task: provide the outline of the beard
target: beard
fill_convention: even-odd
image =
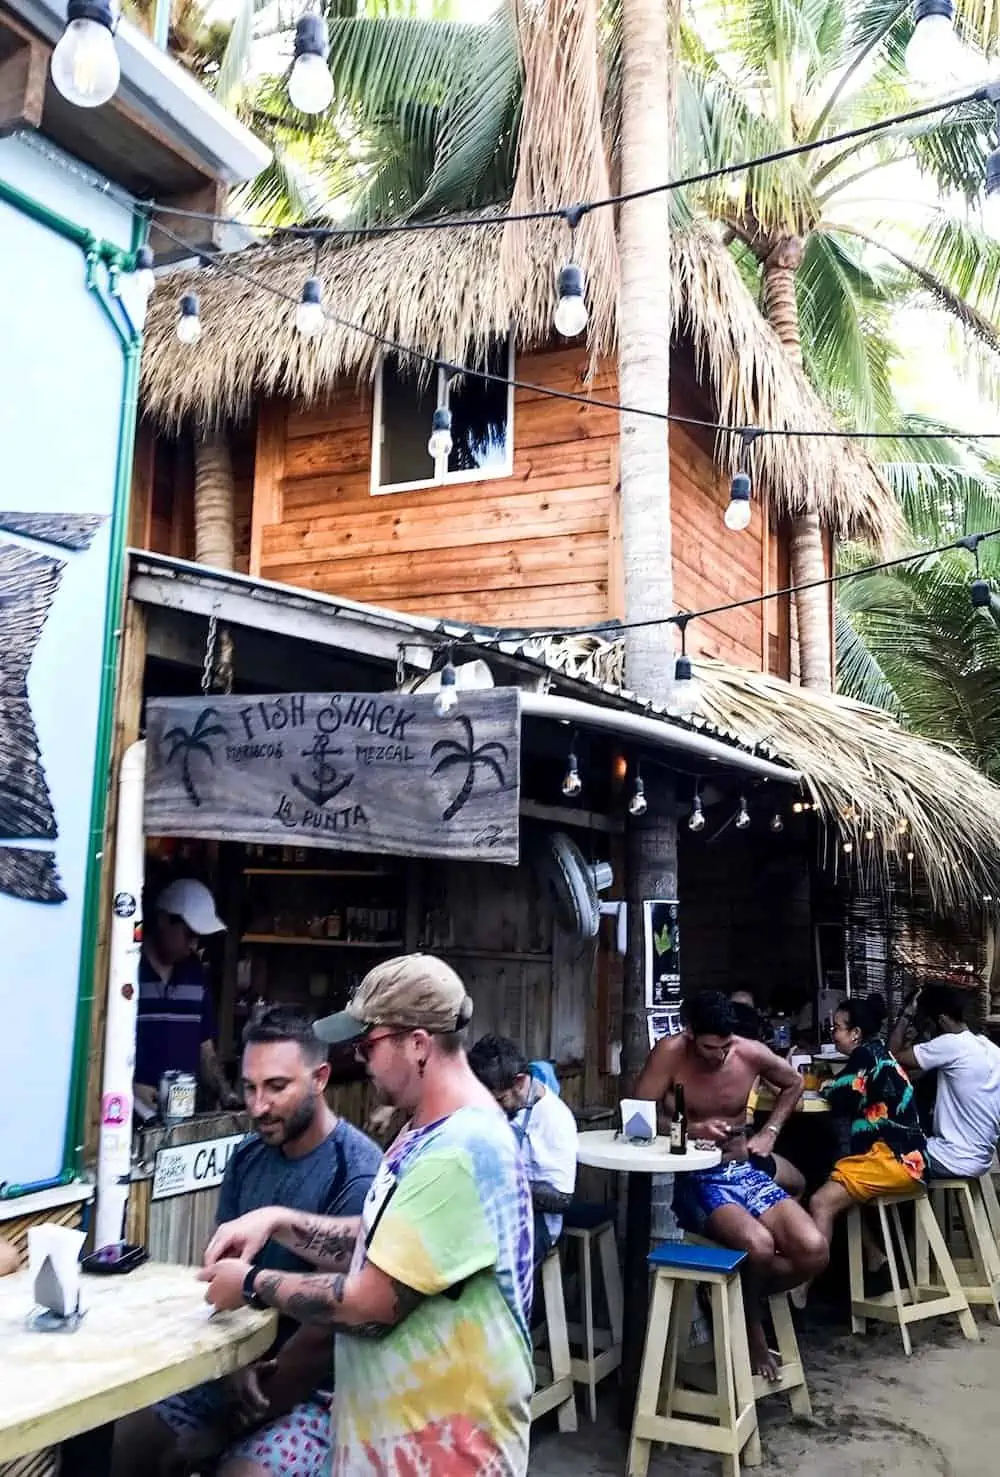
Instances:
[[[256,1119],[252,1122],[254,1127],[268,1141],[276,1140],[279,1145],[292,1142],[306,1132],[313,1124],[317,1109],[316,1099],[307,1098],[282,1118]]]

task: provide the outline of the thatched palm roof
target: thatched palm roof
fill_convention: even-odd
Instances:
[[[868,881],[918,868],[926,878],[932,903],[942,913],[997,897],[1000,887],[1000,789],[953,749],[908,732],[884,712],[841,697],[811,692],[772,676],[719,663],[700,662],[694,667],[702,689],[697,724],[787,764],[804,774],[808,800],[826,824],[832,858],[856,866]],[[621,642],[610,644],[596,637],[573,637],[534,642],[530,648],[555,669],[605,687],[620,688],[623,655]],[[841,850],[846,842],[851,848],[850,857]]]
[[[343,377],[372,377],[381,345],[344,324],[350,323],[451,363],[473,362],[491,336],[512,329],[518,347],[537,348],[551,340],[557,269],[551,225],[518,229],[517,271],[512,271],[510,243],[499,211],[496,225],[405,233],[321,248],[318,267],[328,311],[345,323],[330,323],[320,340],[304,341],[294,332],[292,305],[227,270],[233,268],[297,298],[305,278],[313,273],[313,247],[298,240],[255,246],[221,259],[218,266],[169,274],[151,303],[142,364],[143,411],[162,426],[175,427],[188,418],[205,426],[244,416],[260,396],[281,395],[308,402],[322,398]],[[695,228],[671,241],[678,327],[693,343],[699,375],[710,390],[721,421],[742,425],[834,429],[834,422],[759,313],[728,252],[715,237]],[[887,543],[897,529],[897,508],[891,492],[856,444],[833,439],[764,437],[753,448],[754,478],[779,514],[794,514],[812,506],[837,533]],[[588,273],[592,355],[614,353],[616,284],[597,241],[582,228],[578,244],[585,268],[592,253],[595,271]],[[186,290],[199,292],[204,332],[197,348],[184,348],[174,337],[177,296]],[[725,437],[718,458],[734,470],[740,456],[739,438]]]

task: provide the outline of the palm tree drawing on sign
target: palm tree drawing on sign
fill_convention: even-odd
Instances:
[[[430,756],[432,760],[441,755],[432,771],[432,776],[459,766],[466,768],[461,788],[442,814],[442,821],[449,821],[466,805],[473,793],[478,767],[494,774],[501,789],[505,787],[506,777],[497,756],[505,763],[509,757],[508,750],[501,742],[493,741],[476,746],[472,722],[466,715],[458,715],[455,721],[463,728],[464,740],[448,739],[439,740],[432,747]]]
[[[211,721],[218,718],[218,710],[212,706],[202,710],[190,732],[180,724],[165,732],[163,743],[170,745],[165,762],[170,765],[177,757],[181,756],[181,778],[186,793],[194,806],[199,808],[202,802],[192,775],[192,761],[199,754],[215,765],[215,755],[208,739],[224,736],[227,731],[223,723]]]

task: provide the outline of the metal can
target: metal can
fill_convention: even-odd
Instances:
[[[195,1112],[197,1085],[197,1080],[194,1075],[177,1070],[169,1070],[161,1077],[159,1089],[160,1114],[166,1121],[181,1121],[192,1118]]]

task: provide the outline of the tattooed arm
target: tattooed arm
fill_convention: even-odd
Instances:
[[[206,1248],[203,1261],[208,1268],[223,1260],[236,1258],[249,1262],[255,1259],[268,1240],[275,1240],[315,1266],[331,1271],[347,1271],[360,1229],[360,1217],[330,1218],[279,1207],[266,1207],[221,1224]]]
[[[369,1261],[356,1274],[302,1274],[261,1271],[254,1280],[254,1295],[268,1306],[303,1323],[318,1324],[358,1336],[379,1337],[410,1315],[423,1300],[423,1295],[386,1274]],[[244,1280],[250,1269],[249,1263],[234,1259],[225,1259],[199,1272],[199,1278],[210,1283],[205,1297],[218,1310],[242,1306]]]
[[[360,1217],[333,1218],[301,1212],[290,1212],[286,1223],[276,1234],[274,1239],[320,1270],[338,1273],[346,1272],[349,1268],[361,1224]]]

